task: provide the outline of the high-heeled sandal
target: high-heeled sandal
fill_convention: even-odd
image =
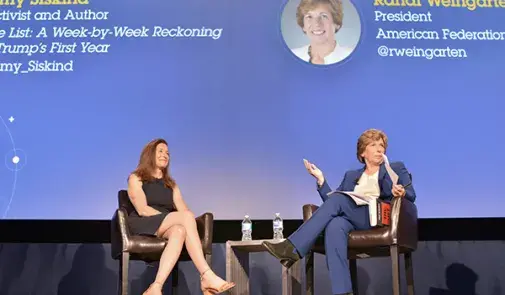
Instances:
[[[212,287],[208,287],[204,288],[205,287],[201,286],[201,290],[203,294],[204,295],[211,295],[220,294],[229,290],[234,287],[235,287],[235,283],[230,282],[226,282],[222,285],[217,289],[216,289]],[[200,275],[200,280],[203,281],[203,277],[205,273],[210,270],[210,268],[206,270]]]
[[[143,295],[146,295],[150,293],[148,293],[150,290],[152,286],[153,288],[153,285],[160,285],[161,289],[163,288],[163,284],[159,282],[153,282],[143,293]]]

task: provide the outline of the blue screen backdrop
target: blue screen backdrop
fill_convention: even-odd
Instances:
[[[360,167],[355,155],[357,137],[367,128],[377,128],[385,131],[391,140],[387,155],[391,161],[403,160],[413,177],[420,217],[486,217],[503,216],[504,118],[504,42],[503,37],[505,8],[433,7],[428,0],[420,0],[418,7],[388,7],[381,1],[343,1],[360,16],[347,31],[345,14],[342,32],[357,32],[359,38],[350,56],[340,63],[324,66],[310,65],[292,54],[281,29],[283,16],[296,27],[295,15],[282,16],[286,1],[276,0],[235,1],[229,0],[141,1],[123,0],[91,1],[80,5],[32,5],[27,1],[20,7],[0,4],[0,147],[5,165],[0,167],[0,217],[8,219],[109,219],[117,206],[117,190],[126,188],[127,175],[136,167],[142,147],[153,138],[162,137],[168,141],[172,157],[171,170],[188,204],[195,213],[213,212],[216,219],[271,218],[279,211],[284,218],[301,219],[303,203],[320,203],[314,179],[305,171],[302,159],[307,158],[322,169],[333,188],[337,187],[346,170]],[[107,12],[107,19],[83,20],[64,19],[69,12]],[[147,37],[119,37],[114,27],[149,28]],[[458,34],[463,36],[496,40],[456,40],[444,30],[478,32],[489,30],[498,33]],[[54,27],[90,30],[79,36],[56,37]],[[388,14],[391,20],[405,20],[406,13],[430,16],[430,22],[392,21],[376,16]],[[153,37],[154,26],[173,28],[178,37]],[[53,61],[64,64],[66,71],[49,71]],[[193,33],[185,28],[208,32],[207,36],[184,37]],[[406,38],[411,30],[433,32]],[[94,36],[93,30],[109,30],[103,38]],[[399,38],[382,38],[381,30]],[[420,35],[434,37],[438,34],[438,39],[419,39]],[[34,19],[57,17],[58,10],[60,20]],[[34,64],[49,61],[38,68]]]

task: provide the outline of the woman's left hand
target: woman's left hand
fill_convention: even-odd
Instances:
[[[392,192],[393,196],[396,197],[404,197],[406,193],[405,188],[401,185],[393,185]]]

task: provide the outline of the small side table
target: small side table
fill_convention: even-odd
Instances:
[[[236,295],[246,295],[250,294],[249,281],[249,254],[256,252],[267,252],[262,243],[264,241],[281,242],[282,240],[252,240],[248,241],[226,241],[226,280],[233,282],[237,285],[229,291],[229,294]],[[282,268],[282,295],[301,295],[302,286],[301,283],[301,260],[299,260],[288,269],[287,269],[279,263]]]

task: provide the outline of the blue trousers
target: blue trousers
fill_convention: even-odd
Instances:
[[[348,239],[348,233],[353,230],[362,230],[370,228],[369,213],[368,206],[357,206],[351,198],[342,194],[336,194],[327,199],[312,216],[311,218],[304,223],[288,238],[295,247],[302,258],[307,254],[314,244],[319,235],[324,231],[326,256],[326,260],[330,276],[333,294],[343,294],[352,292],[352,284],[349,269],[349,265],[347,253]]]

